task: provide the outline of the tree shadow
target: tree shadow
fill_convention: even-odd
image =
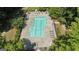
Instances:
[[[34,47],[36,46],[36,43],[30,43],[32,42],[28,39],[23,38],[24,46],[24,50],[27,51],[35,51]]]
[[[23,27],[22,25],[22,29],[26,27],[27,25],[24,21]]]
[[[23,14],[24,20],[28,20],[29,18],[28,14],[25,13]]]
[[[29,20],[29,18],[28,14],[24,13],[23,15],[24,19],[24,23],[22,28],[25,28],[27,25],[27,20]]]
[[[25,17],[23,16],[24,14],[24,13],[22,9],[22,7],[1,7],[0,10],[0,30],[3,31],[7,31],[11,28],[11,24],[10,21],[14,18],[19,17],[22,16],[20,17]]]

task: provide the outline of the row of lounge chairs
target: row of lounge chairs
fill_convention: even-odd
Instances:
[[[34,11],[36,12],[30,12],[31,15],[48,15],[48,14],[47,10],[46,12]]]

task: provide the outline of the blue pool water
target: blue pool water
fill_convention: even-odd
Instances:
[[[36,16],[35,15],[34,20],[29,30],[29,36],[32,37],[38,37],[39,38],[44,36],[44,31],[46,24],[46,17],[44,16],[38,17],[40,16]]]

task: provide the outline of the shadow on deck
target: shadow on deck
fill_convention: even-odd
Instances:
[[[36,43],[30,43],[32,42],[28,39],[23,38],[24,43],[24,47],[25,51],[35,51],[34,47],[36,46]]]

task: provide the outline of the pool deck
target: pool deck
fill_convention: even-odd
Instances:
[[[28,13],[29,19],[25,21],[25,25],[28,25],[26,26],[22,29],[21,36],[21,37],[19,38],[24,39],[22,38],[29,39],[31,43],[36,43],[36,46],[34,47],[39,48],[48,47],[53,43],[51,42],[55,39],[53,38],[56,38],[56,34],[54,25],[53,20],[52,21],[48,13],[46,12],[31,12],[29,15]],[[45,30],[45,34],[43,38],[33,38],[29,37],[28,33],[29,29],[30,28],[34,18],[34,16],[45,16],[46,18],[46,22],[47,20],[46,26],[44,32]]]

